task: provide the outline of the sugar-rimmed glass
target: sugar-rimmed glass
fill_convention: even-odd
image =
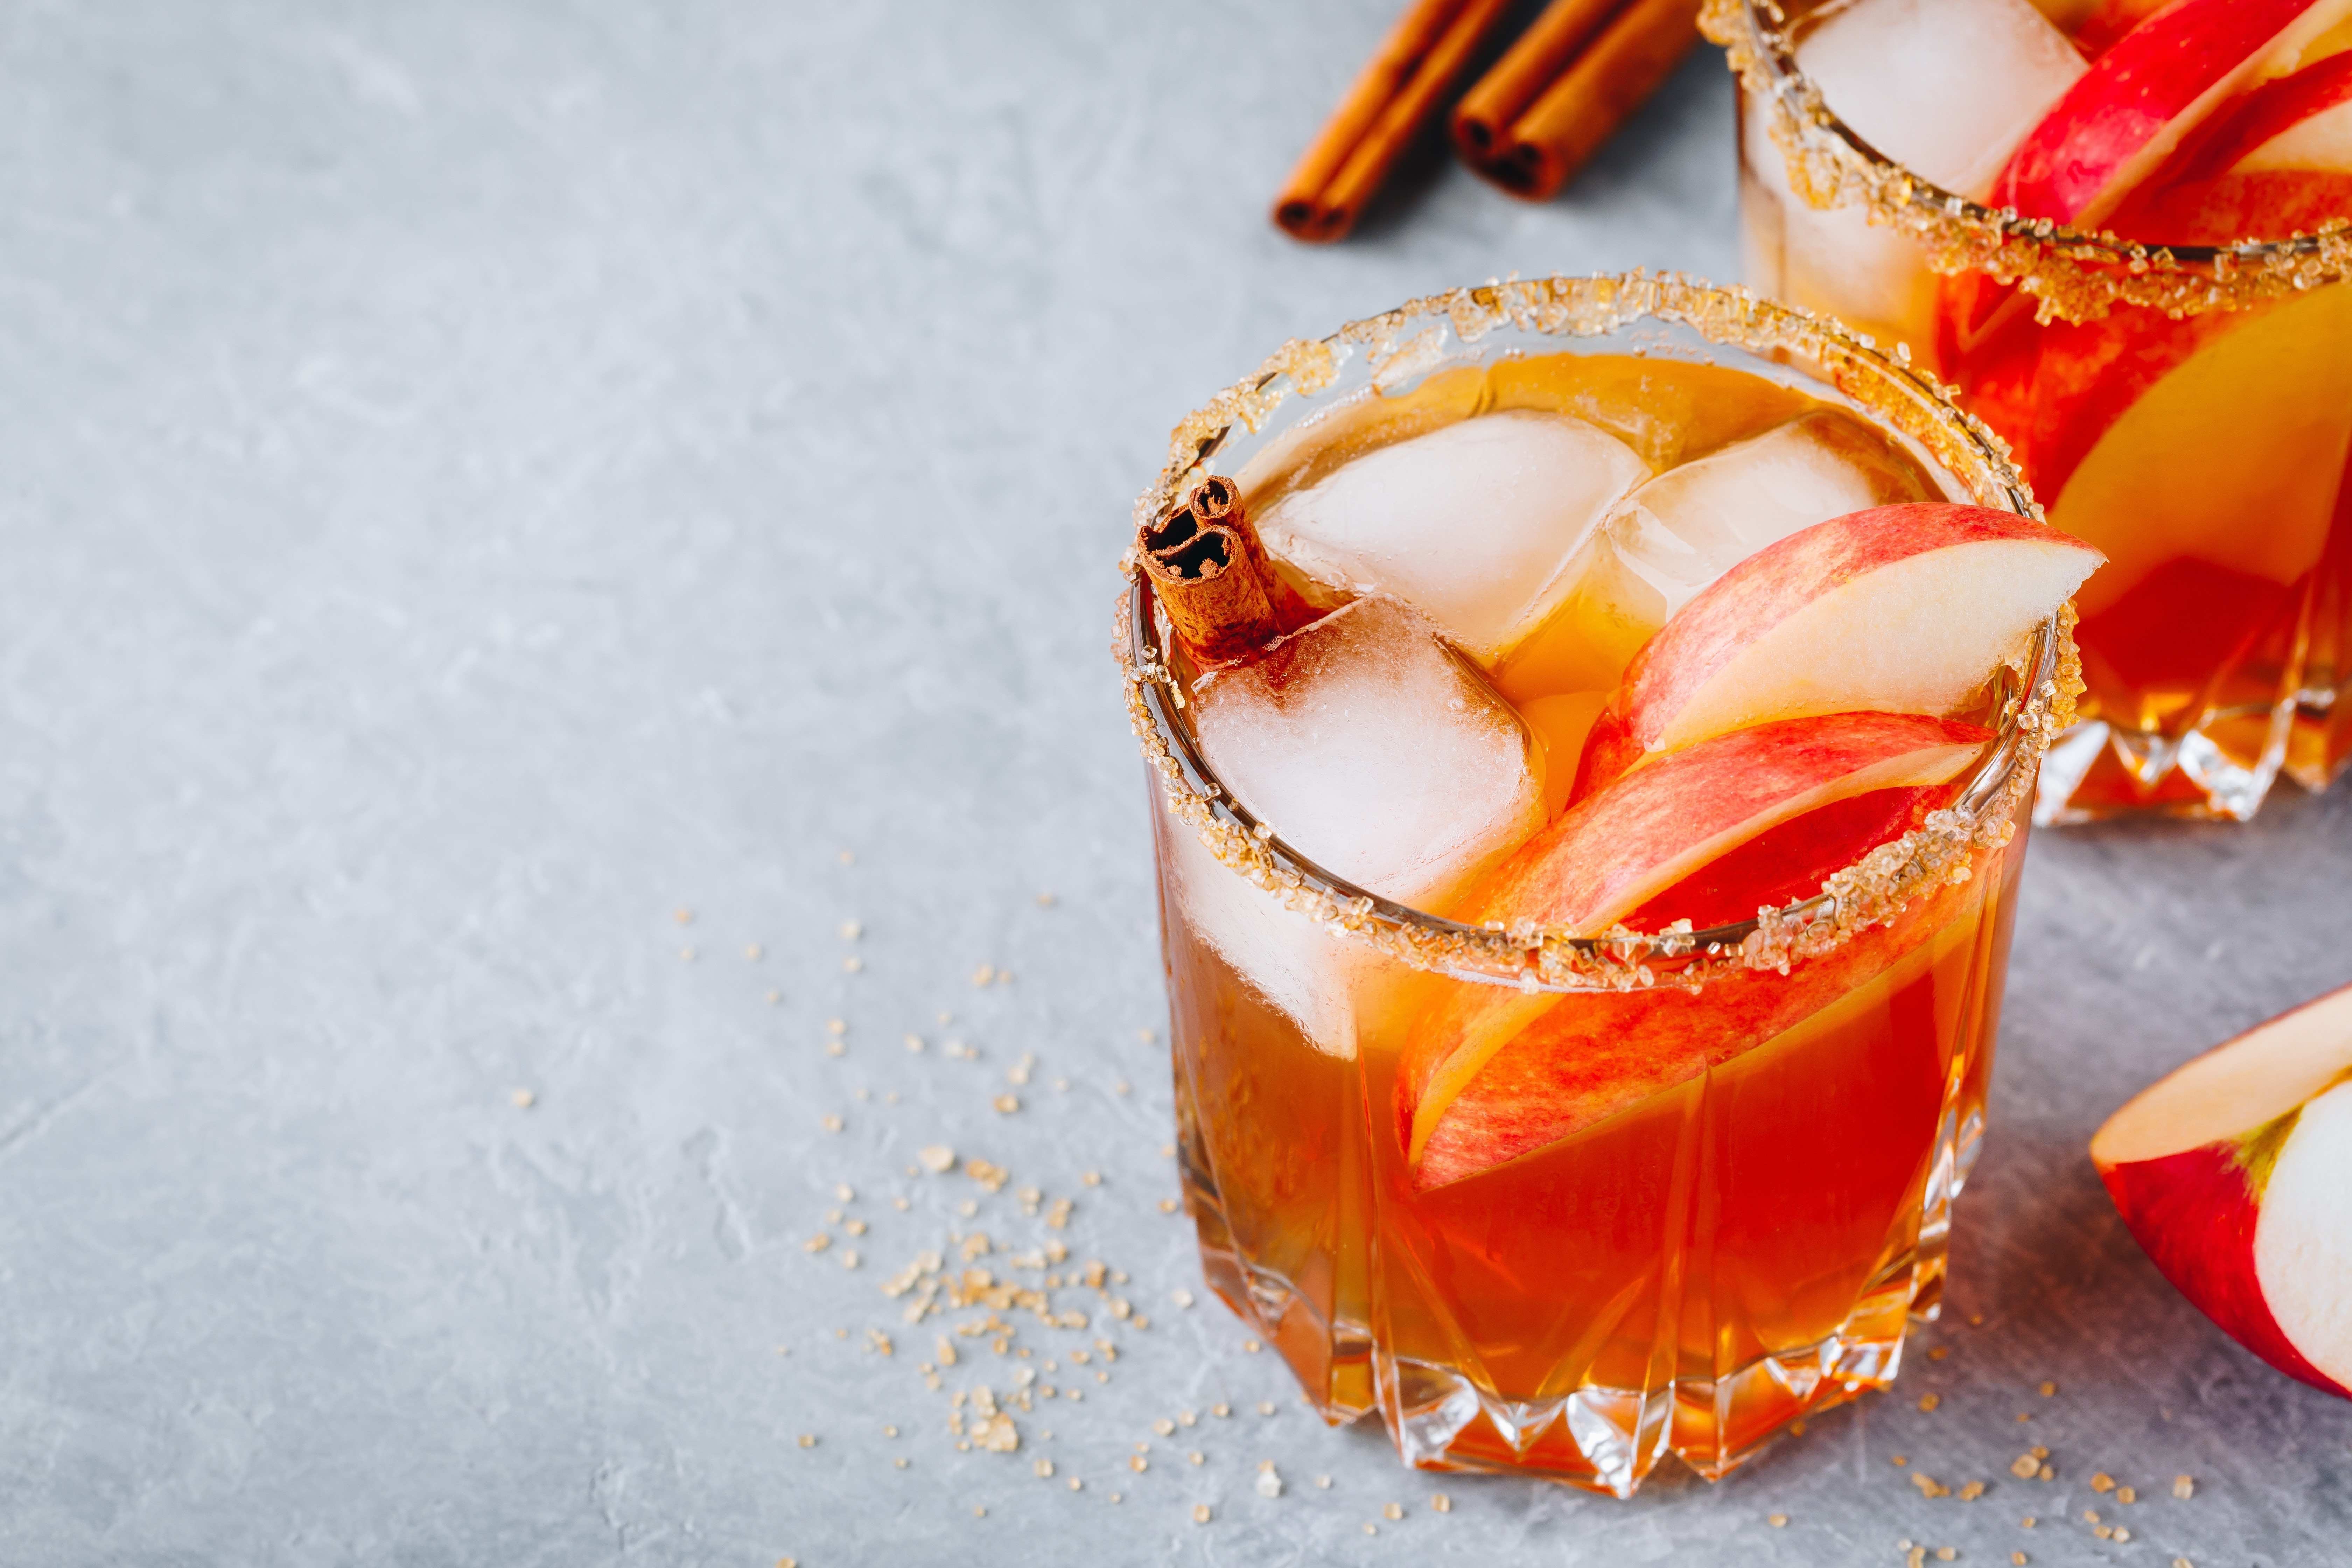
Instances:
[[[1549,931],[1474,929],[1380,899],[1314,865],[1223,788],[1202,752],[1146,583],[1132,577],[1114,640],[1151,777],[1183,1176],[1210,1281],[1284,1355],[1316,1406],[1335,1422],[1378,1409],[1410,1464],[1530,1472],[1624,1496],[1670,1451],[1706,1476],[1721,1476],[1795,1418],[1894,1378],[1908,1319],[1937,1310],[1950,1208],[1977,1152],[2033,779],[2049,739],[2069,717],[2075,675],[2064,617],[2042,626],[2003,691],[1999,740],[1953,810],[1832,879],[1832,890],[1753,921],[1684,935],[1589,942]],[[1729,363],[1856,410],[1929,461],[1958,498],[2028,514],[2033,502],[1995,442],[1920,375],[1828,322],[1733,289],[1639,275],[1496,284],[1417,301],[1314,342],[1294,342],[1179,426],[1161,479],[1139,502],[1138,518],[1160,516],[1203,472],[1241,473],[1252,457],[1353,399],[1404,394],[1435,371],[1514,354],[1609,353]],[[1393,1110],[1400,1056],[1419,1021],[1461,989],[1514,985],[1601,1018],[1676,997],[1686,1035],[1705,1036],[1740,997],[1773,984],[1825,986],[1804,1021],[1666,1086],[1578,1135],[1433,1191],[1416,1183]]]
[[[2080,635],[2089,688],[2076,729],[2058,743],[2043,773],[2038,819],[2059,822],[2147,814],[2250,819],[2282,771],[2310,790],[2325,788],[2352,760],[2352,226],[2222,246],[2145,244],[2110,232],[2081,233],[1946,191],[1883,154],[1842,121],[1796,60],[1806,27],[1830,7],[1760,0],[1708,0],[1702,28],[1728,49],[1738,79],[1743,245],[1748,283],[1780,299],[1837,315],[1957,384],[1962,401],[2005,437],[2058,525],[2106,550],[2112,563],[2085,588]]]

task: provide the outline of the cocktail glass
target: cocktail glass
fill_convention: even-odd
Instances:
[[[1741,206],[1747,280],[1764,293],[1843,319],[1957,385],[1962,402],[2004,438],[2057,526],[2103,549],[2111,562],[2083,591],[2079,635],[2087,688],[2077,723],[2043,768],[2037,820],[2071,821],[2147,814],[2244,820],[2252,817],[2281,770],[2309,790],[2325,789],[2352,757],[2352,232],[2311,218],[2352,185],[2352,175],[2315,180],[2266,172],[2238,184],[2228,212],[2185,213],[2186,184],[2159,182],[2114,217],[2135,234],[2078,233],[1950,192],[1885,154],[1845,122],[1798,64],[1809,31],[1845,7],[1795,0],[1710,0],[1703,27],[1729,49],[1740,85]],[[2052,4],[2040,8],[2081,27],[2157,8]],[[2255,236],[2242,244],[2137,244],[2182,237],[2236,240],[2241,224]]]
[[[1989,703],[2000,735],[1948,812],[1783,911],[1687,935],[1588,942],[1538,929],[1475,929],[1377,897],[1303,857],[1226,787],[1208,761],[1169,629],[1139,570],[1122,601],[1115,644],[1150,775],[1182,1174],[1209,1280],[1287,1361],[1313,1405],[1335,1424],[1377,1409],[1410,1465],[1533,1473],[1624,1497],[1670,1452],[1709,1479],[1727,1473],[1793,1420],[1895,1377],[1908,1321],[1937,1314],[1952,1206],[1977,1154],[2036,767],[2076,688],[2064,614],[2041,626]],[[1854,411],[1927,461],[1953,496],[2018,513],[2033,504],[1997,444],[1924,378],[1831,323],[1737,291],[1642,274],[1500,284],[1438,296],[1284,351],[1177,428],[1168,466],[1138,510],[1157,518],[1206,472],[1250,478],[1252,459],[1416,399],[1479,365],[1531,407],[1560,387],[1671,423],[1692,367],[1735,367]],[[1482,1105],[1486,1129],[1415,1115],[1414,1084],[1433,1018],[1500,1001],[1535,1018],[1453,1102]],[[1527,1138],[1529,1118],[1563,1133],[1482,1163],[1480,1138]]]

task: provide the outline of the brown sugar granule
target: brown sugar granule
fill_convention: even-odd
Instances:
[[[1160,1211],[1164,1214],[1175,1214],[1179,1206],[1177,1200],[1171,1198],[1162,1198],[1159,1204]]]
[[[2011,1473],[2020,1479],[2032,1479],[2038,1472],[2041,1467],[2041,1461],[2030,1453],[2020,1456],[2010,1467]]]
[[[2039,1392],[2042,1397],[2053,1397],[2057,1391],[2057,1384],[2053,1381],[2044,1381],[2039,1386]]]
[[[1957,1548],[1949,1546],[1937,1548],[1935,1554],[1939,1561],[1948,1562],[1954,1560],[1958,1554]]]
[[[1367,1522],[1362,1526],[1363,1533],[1369,1536],[1376,1536],[1378,1532],[1378,1528],[1376,1524]]]
[[[2100,1523],[2101,1515],[2095,1510],[2085,1509],[2081,1515],[2084,1522],[2095,1524]]]
[[[1210,1504],[1195,1504],[1191,1513],[1195,1524],[1207,1524],[1213,1517]]]
[[[2131,1532],[2127,1527],[2116,1526],[2112,1530],[2112,1539],[2120,1543],[2128,1542],[2131,1538]]]
[[[1131,1456],[1129,1461],[1130,1469],[1139,1473],[1146,1471],[1149,1467],[1149,1461],[1145,1456],[1139,1454]]]
[[[821,1119],[821,1125],[827,1133],[837,1133],[843,1131],[845,1125],[844,1119],[837,1114],[828,1114]]]
[[[2029,1561],[2027,1554],[2021,1551],[2016,1551],[2011,1553],[2011,1563],[2017,1568],[2024,1568]]]
[[[2193,1496],[2194,1487],[2193,1478],[2186,1473],[2176,1477],[2172,1483],[2171,1490],[2174,1498],[2182,1500],[2188,1500]]]
[[[1890,1463],[1897,1467],[1902,1467],[1907,1464],[1907,1458],[1902,1454],[1889,1455]]]
[[[1399,1521],[1402,1518],[1403,1510],[1401,1504],[1391,1501],[1383,1505],[1382,1517],[1391,1521]]]
[[[1204,1455],[1197,1449],[1187,1454],[1188,1462],[1198,1468],[1205,1463]]]
[[[1449,1495],[1442,1492],[1433,1494],[1431,1499],[1431,1507],[1433,1510],[1441,1513],[1450,1512],[1452,1504]]]
[[[2135,1504],[2137,1500],[2136,1489],[2128,1486],[2119,1486],[2115,1494],[2116,1502],[2126,1505]]]
[[[1922,1472],[1914,1471],[1908,1479],[1920,1491],[1924,1498],[1932,1499],[1950,1496],[1950,1489]]]
[[[2056,1470],[2053,1465],[2044,1462],[2038,1473],[2038,1479],[2045,1482],[2053,1481],[2056,1478]]]
[[[1018,1111],[1022,1105],[1017,1096],[1010,1093],[1003,1093],[994,1097],[991,1102],[993,1109],[1003,1114],[1011,1114]]]
[[[1246,1353],[1258,1353],[1264,1349],[1261,1342],[1255,1338],[1249,1338],[1243,1341],[1243,1348]]]
[[[1219,1418],[1226,1418],[1230,1416],[1231,1412],[1229,1405],[1223,1402],[1220,1402],[1210,1406],[1210,1415]]]
[[[1273,1416],[1276,1412],[1276,1405],[1271,1401],[1261,1401],[1257,1406],[1257,1413],[1263,1416]]]
[[[2038,1521],[2036,1517],[2029,1515],[2023,1517],[2021,1521],[2021,1527],[2029,1530],[2035,1528]]]
[[[1972,1480],[1966,1483],[1959,1489],[1958,1496],[1962,1501],[1973,1501],[1982,1497],[1986,1490],[1986,1482]]]
[[[1917,1402],[1917,1407],[1924,1413],[1931,1413],[1937,1409],[1940,1403],[1940,1395],[1931,1393],[1923,1395]]]
[[[1767,1521],[1769,1526],[1776,1529],[1785,1528],[1789,1521],[1788,1515],[1781,1513],[1775,1513],[1768,1516]]]
[[[1937,1346],[1928,1351],[1928,1356],[1931,1361],[1941,1361],[1948,1355],[1948,1347]]]
[[[816,1444],[817,1439],[814,1434],[801,1434],[798,1438],[798,1445],[803,1448],[813,1448]]]
[[[2114,1489],[2116,1486],[2114,1479],[2105,1472],[2095,1473],[2088,1483],[2093,1492],[2104,1494]]]

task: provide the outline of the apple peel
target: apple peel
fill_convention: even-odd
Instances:
[[[2092,1140],[2090,1153],[2126,1226],[2167,1279],[2230,1335],[2277,1369],[2326,1392],[2352,1398],[2352,985],[2264,1023],[2181,1067],[2117,1110]]]
[[[1949,712],[1969,700],[2105,558],[2100,552],[2043,522],[1992,509],[1947,503],[1903,503],[1851,513],[1790,534],[1743,560],[1683,606],[1635,657],[1625,679],[1625,729],[1645,752],[1673,752],[1715,734],[1771,721],[1857,710],[1925,713]]]

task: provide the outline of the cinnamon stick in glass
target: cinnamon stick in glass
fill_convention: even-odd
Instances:
[[[1199,658],[1213,662],[1240,658],[1268,641],[1277,632],[1270,577],[1254,531],[1247,524],[1238,489],[1229,479],[1213,475],[1195,488],[1185,504],[1163,520],[1140,527],[1138,543],[1147,576],[1179,639]]]
[[[1275,223],[1298,239],[1328,243],[1344,236],[1508,4],[1507,0],[1416,0],[1398,20],[1292,172],[1274,206]]]
[[[1631,0],[1599,30],[1559,75],[1518,114],[1488,153],[1470,159],[1473,167],[1511,194],[1531,200],[1548,199],[1581,169],[1598,149],[1654,92],[1696,42],[1700,0]]]

